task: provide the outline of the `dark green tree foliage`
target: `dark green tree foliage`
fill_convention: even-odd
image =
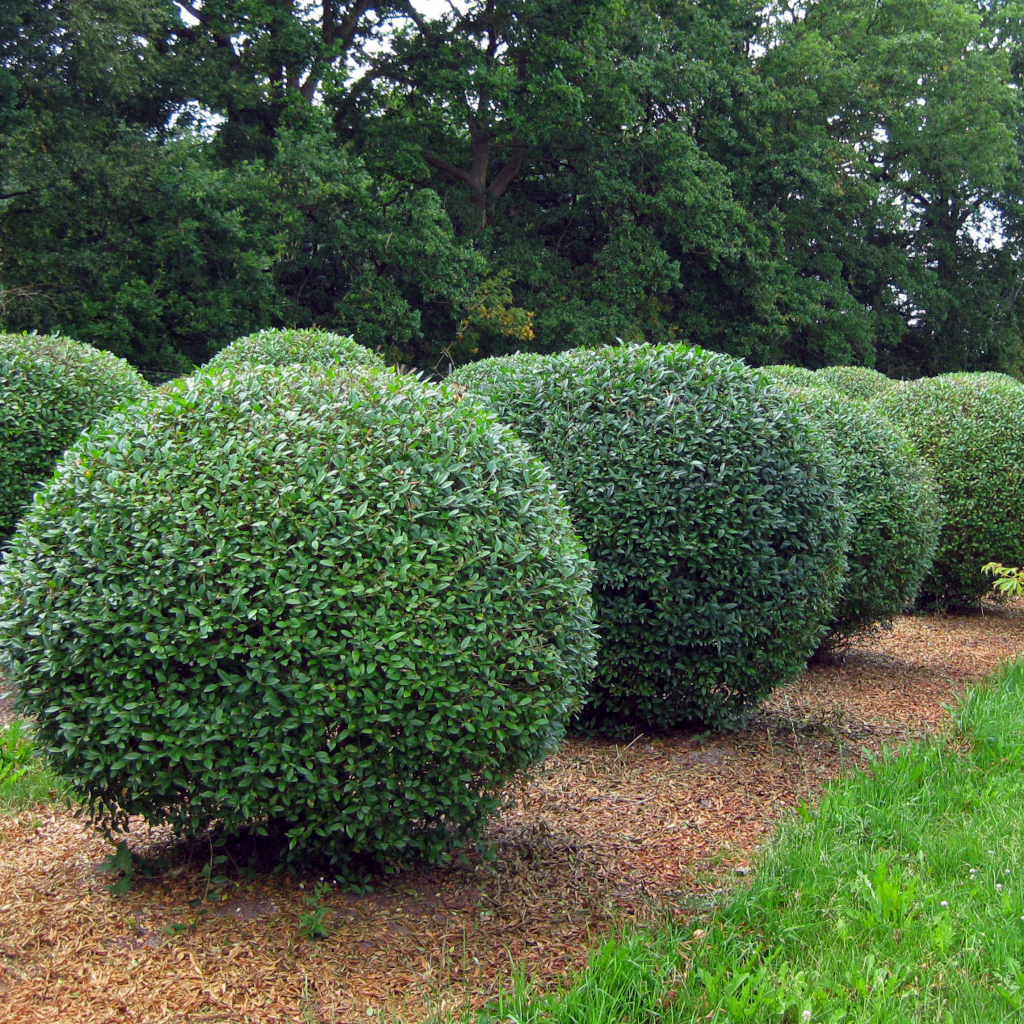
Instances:
[[[940,508],[935,485],[924,462],[902,430],[867,403],[833,391],[813,375],[810,387],[795,382],[791,367],[765,368],[761,373],[801,404],[820,430],[838,466],[843,496],[855,522],[847,553],[847,574],[822,647],[833,650],[892,625],[892,620],[914,602],[923,578],[931,568],[941,525]]]
[[[1020,129],[1021,103],[1009,60],[1019,43],[1019,16],[1000,20],[999,5],[978,4],[972,0],[912,0],[877,3],[872,0],[818,0],[780,30],[760,65],[761,73],[788,99],[789,153],[799,162],[811,149],[798,138],[802,132],[834,170],[834,187],[806,194],[804,182],[792,176],[786,185],[791,200],[785,228],[795,260],[807,253],[844,282],[856,308],[838,311],[855,326],[866,321],[871,335],[848,358],[829,358],[828,363],[873,363],[893,377],[914,377],[949,370],[1013,367],[1019,357],[1021,325],[1015,265],[1021,242],[1013,223],[1021,186],[1015,141]],[[1016,19],[1018,39],[1005,29]],[[773,146],[765,151],[775,161]]]
[[[865,401],[869,401],[893,389],[898,382],[871,368],[859,366],[828,366],[815,371],[815,379],[850,397]]]
[[[701,136],[731,136],[733,93],[755,86],[746,48],[754,19],[748,5],[655,3],[555,2],[479,0],[463,12],[418,18],[393,40],[394,50],[365,56],[366,74],[352,89],[332,94],[341,131],[357,140],[373,172],[430,185],[444,196],[459,235],[473,240],[496,274],[510,275],[514,306],[534,313],[534,348],[545,351],[599,344],[617,335],[631,341],[687,336],[744,354],[768,348],[760,328],[749,331],[753,311],[746,291],[766,270],[755,223],[732,195],[728,168],[705,152]],[[456,352],[456,361],[520,349],[515,340],[472,352]]]
[[[85,428],[107,415],[119,404],[143,398],[151,389],[142,377],[123,360],[65,337],[0,334],[0,541],[8,538],[36,488],[51,476],[59,458]]]
[[[921,586],[921,602],[928,607],[957,607],[974,605],[990,589],[991,579],[982,573],[982,566],[993,560],[1016,567],[1024,563],[1024,386],[988,379],[989,374],[957,375],[904,382],[874,400],[875,407],[902,427],[931,467],[938,485],[944,523],[933,569]]]
[[[215,355],[207,365],[207,369],[246,369],[259,365],[282,366],[298,364],[345,367],[384,368],[384,362],[377,354],[355,342],[352,338],[317,330],[266,330],[237,339]]]
[[[37,717],[40,745],[99,825],[119,832],[134,814],[190,835],[217,822],[230,834],[250,827],[282,838],[282,855],[297,863],[325,860],[349,879],[373,865],[442,860],[498,806],[504,786],[557,743],[589,680],[594,651],[588,561],[547,471],[482,405],[394,373],[321,370],[304,367],[200,373],[123,412],[81,437],[15,535],[0,577],[0,650],[5,672],[19,686],[21,709]]]
[[[797,405],[735,359],[683,346],[627,346],[549,355],[522,355],[486,360],[457,370],[449,379],[486,398],[550,465],[595,564],[594,596],[601,640],[598,671],[591,697],[578,720],[582,727],[615,735],[697,721],[718,727],[734,722],[775,687],[794,678],[820,641],[843,580],[850,525],[836,482],[834,464]]]

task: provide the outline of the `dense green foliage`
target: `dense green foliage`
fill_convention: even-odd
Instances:
[[[926,606],[964,606],[973,604],[989,590],[992,582],[982,572],[983,565],[994,561],[1013,566],[1024,564],[1024,386],[982,374],[945,376],[905,382],[875,400],[876,406],[904,429],[933,470],[938,485],[944,523],[934,566],[922,585],[921,598]]]
[[[831,366],[821,368],[814,373],[818,383],[823,383],[853,398],[868,401],[891,390],[898,383],[870,367],[850,366]]]
[[[265,330],[236,340],[215,355],[206,366],[210,368],[229,368],[243,369],[261,365],[282,366],[292,364],[308,364],[321,366],[384,367],[384,361],[370,350],[356,343],[352,338],[317,330]]]
[[[839,468],[842,491],[855,522],[847,553],[847,574],[823,646],[833,648],[892,624],[893,618],[913,603],[924,576],[931,568],[941,524],[940,509],[933,482],[921,458],[900,428],[866,403],[833,392],[831,388],[794,386],[792,381],[801,379],[790,367],[766,368],[761,372],[801,404],[819,428]]]
[[[775,687],[795,677],[820,640],[842,583],[850,525],[835,482],[835,469],[818,436],[793,402],[733,358],[682,346],[625,346],[541,356],[530,354],[486,360],[458,370],[450,379],[481,395],[548,462],[596,566],[594,595],[601,640],[598,671],[591,697],[579,720],[583,727],[617,734],[696,721],[720,726],[735,720]]]
[[[348,878],[373,865],[440,859],[479,828],[507,783],[557,742],[589,679],[594,656],[588,563],[548,472],[483,406],[394,373],[260,367],[259,372],[210,372],[185,378],[83,435],[22,523],[0,573],[0,663],[19,688],[21,709],[37,717],[40,747],[102,827],[124,830],[129,814],[191,834],[217,822],[230,833],[249,828],[278,837],[291,860],[325,859]]]
[[[762,372],[773,384],[786,388],[802,388],[802,389],[827,387],[828,385],[811,370],[806,368],[786,364],[781,365],[774,365],[762,368]]]
[[[1024,297],[1016,283],[1023,236],[1021,19],[1014,2],[825,0],[803,5],[732,0],[471,0],[450,6],[411,0],[345,0],[320,6],[301,0],[8,0],[0,16],[0,321],[9,329],[63,330],[154,371],[181,372],[240,335],[268,327],[318,327],[354,337],[393,361],[437,372],[482,355],[637,341],[688,341],[764,364],[873,364],[894,377],[1020,366]]]
[[[112,411],[117,404],[142,398],[150,389],[144,379],[123,360],[68,338],[30,335],[0,335],[0,542],[10,535],[35,488],[50,476],[60,456],[87,426]]]

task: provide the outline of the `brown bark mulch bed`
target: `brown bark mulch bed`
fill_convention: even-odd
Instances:
[[[497,857],[386,879],[369,895],[327,894],[326,940],[305,941],[298,928],[316,879],[236,871],[226,884],[210,886],[200,872],[208,851],[171,845],[165,835],[142,826],[129,837],[133,851],[164,863],[147,878],[137,872],[127,895],[113,895],[99,866],[114,849],[66,810],[49,806],[0,821],[0,1016],[6,1022],[127,1022],[366,1022],[382,1015],[411,1021],[484,1003],[520,969],[540,984],[553,984],[585,964],[589,950],[617,924],[651,921],[708,907],[737,874],[742,876],[779,815],[882,746],[943,729],[947,706],[969,684],[1024,651],[1024,607],[1011,605],[964,617],[904,617],[891,634],[853,649],[840,663],[811,666],[800,682],[776,694],[744,732],[733,734],[678,733],[621,744],[581,739],[568,742],[488,829]]]

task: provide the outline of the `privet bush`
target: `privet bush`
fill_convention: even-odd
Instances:
[[[860,366],[830,366],[818,369],[814,374],[819,381],[851,397],[867,401],[879,395],[886,393],[896,386],[898,382],[871,368]]]
[[[620,735],[639,728],[670,727],[686,722],[727,725],[800,670],[818,644],[842,582],[850,525],[837,488],[834,466],[798,406],[735,359],[687,347],[625,346],[547,356],[523,355],[488,360],[459,369],[451,379],[488,398],[501,418],[516,426],[533,450],[548,460],[596,566],[595,602],[600,632],[599,668],[591,698],[578,720],[583,728]]]
[[[778,364],[761,367],[760,372],[764,374],[776,385],[791,388],[829,388],[827,384],[816,375],[815,371],[802,367],[786,364]]]
[[[981,568],[990,561],[1019,566],[1024,560],[1024,387],[1011,383],[952,375],[906,382],[874,401],[878,408],[902,427],[931,466],[938,485],[944,523],[933,569],[922,583],[921,602],[928,607],[966,606],[977,602],[992,586]]]
[[[326,859],[351,878],[368,865],[442,859],[498,805],[503,785],[556,744],[587,682],[594,661],[588,561],[546,468],[483,406],[394,373],[263,367],[257,372],[200,373],[84,435],[22,523],[0,576],[0,649],[5,669],[20,688],[21,709],[38,717],[41,745],[102,827],[117,831],[135,814],[190,835],[217,821],[230,833],[249,827],[283,837],[292,860]]]
[[[1021,381],[1010,375],[993,371],[978,371],[974,372],[958,372],[940,375],[935,379],[959,381],[971,385],[985,387],[995,385],[1024,386]]]
[[[271,330],[267,329],[235,340],[215,355],[205,366],[210,369],[230,367],[244,369],[259,365],[274,365],[305,364],[325,366],[384,368],[384,361],[377,353],[356,343],[353,338],[315,329],[293,329]]]
[[[820,429],[840,469],[842,488],[855,523],[847,555],[847,575],[823,647],[834,648],[892,623],[893,618],[914,601],[923,578],[931,567],[941,523],[934,482],[921,458],[900,428],[866,403],[842,395],[828,387],[793,388],[788,368],[765,368],[762,372],[801,404]]]
[[[119,403],[139,399],[152,390],[143,378],[125,360],[66,337],[0,334],[0,542],[8,538],[37,485],[50,476],[61,454],[87,426],[112,411]]]

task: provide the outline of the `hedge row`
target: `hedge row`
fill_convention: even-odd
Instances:
[[[261,333],[236,342],[194,376],[152,392],[143,384],[112,397],[102,373],[78,376],[79,390],[107,395],[23,518],[0,566],[0,662],[20,686],[21,708],[35,716],[50,759],[83,798],[96,822],[117,830],[135,813],[188,834],[215,825],[231,834],[248,828],[274,837],[284,858],[325,861],[348,880],[411,860],[440,861],[479,832],[507,784],[558,742],[568,724],[618,736],[690,723],[735,724],[773,688],[795,677],[817,647],[841,644],[888,621],[911,600],[923,575],[925,600],[946,604],[986,590],[981,563],[1024,563],[1023,388],[1012,380],[975,375],[900,384],[853,368],[751,370],[735,359],[683,346],[635,346],[485,360],[436,385],[390,371],[350,339],[304,330]],[[25,379],[72,376],[40,348]],[[101,365],[79,345],[67,365]],[[842,395],[841,387],[875,395],[870,405]],[[53,449],[29,488],[53,471]],[[926,577],[941,520],[937,561]]]
[[[462,368],[448,378],[489,401],[499,418],[513,425],[551,468],[595,564],[595,603],[601,634],[598,670],[580,726],[616,735],[696,721],[715,726],[732,724],[774,688],[795,678],[819,643],[843,582],[850,519],[842,499],[836,467],[798,405],[730,357],[684,347],[625,347],[496,358]]]

